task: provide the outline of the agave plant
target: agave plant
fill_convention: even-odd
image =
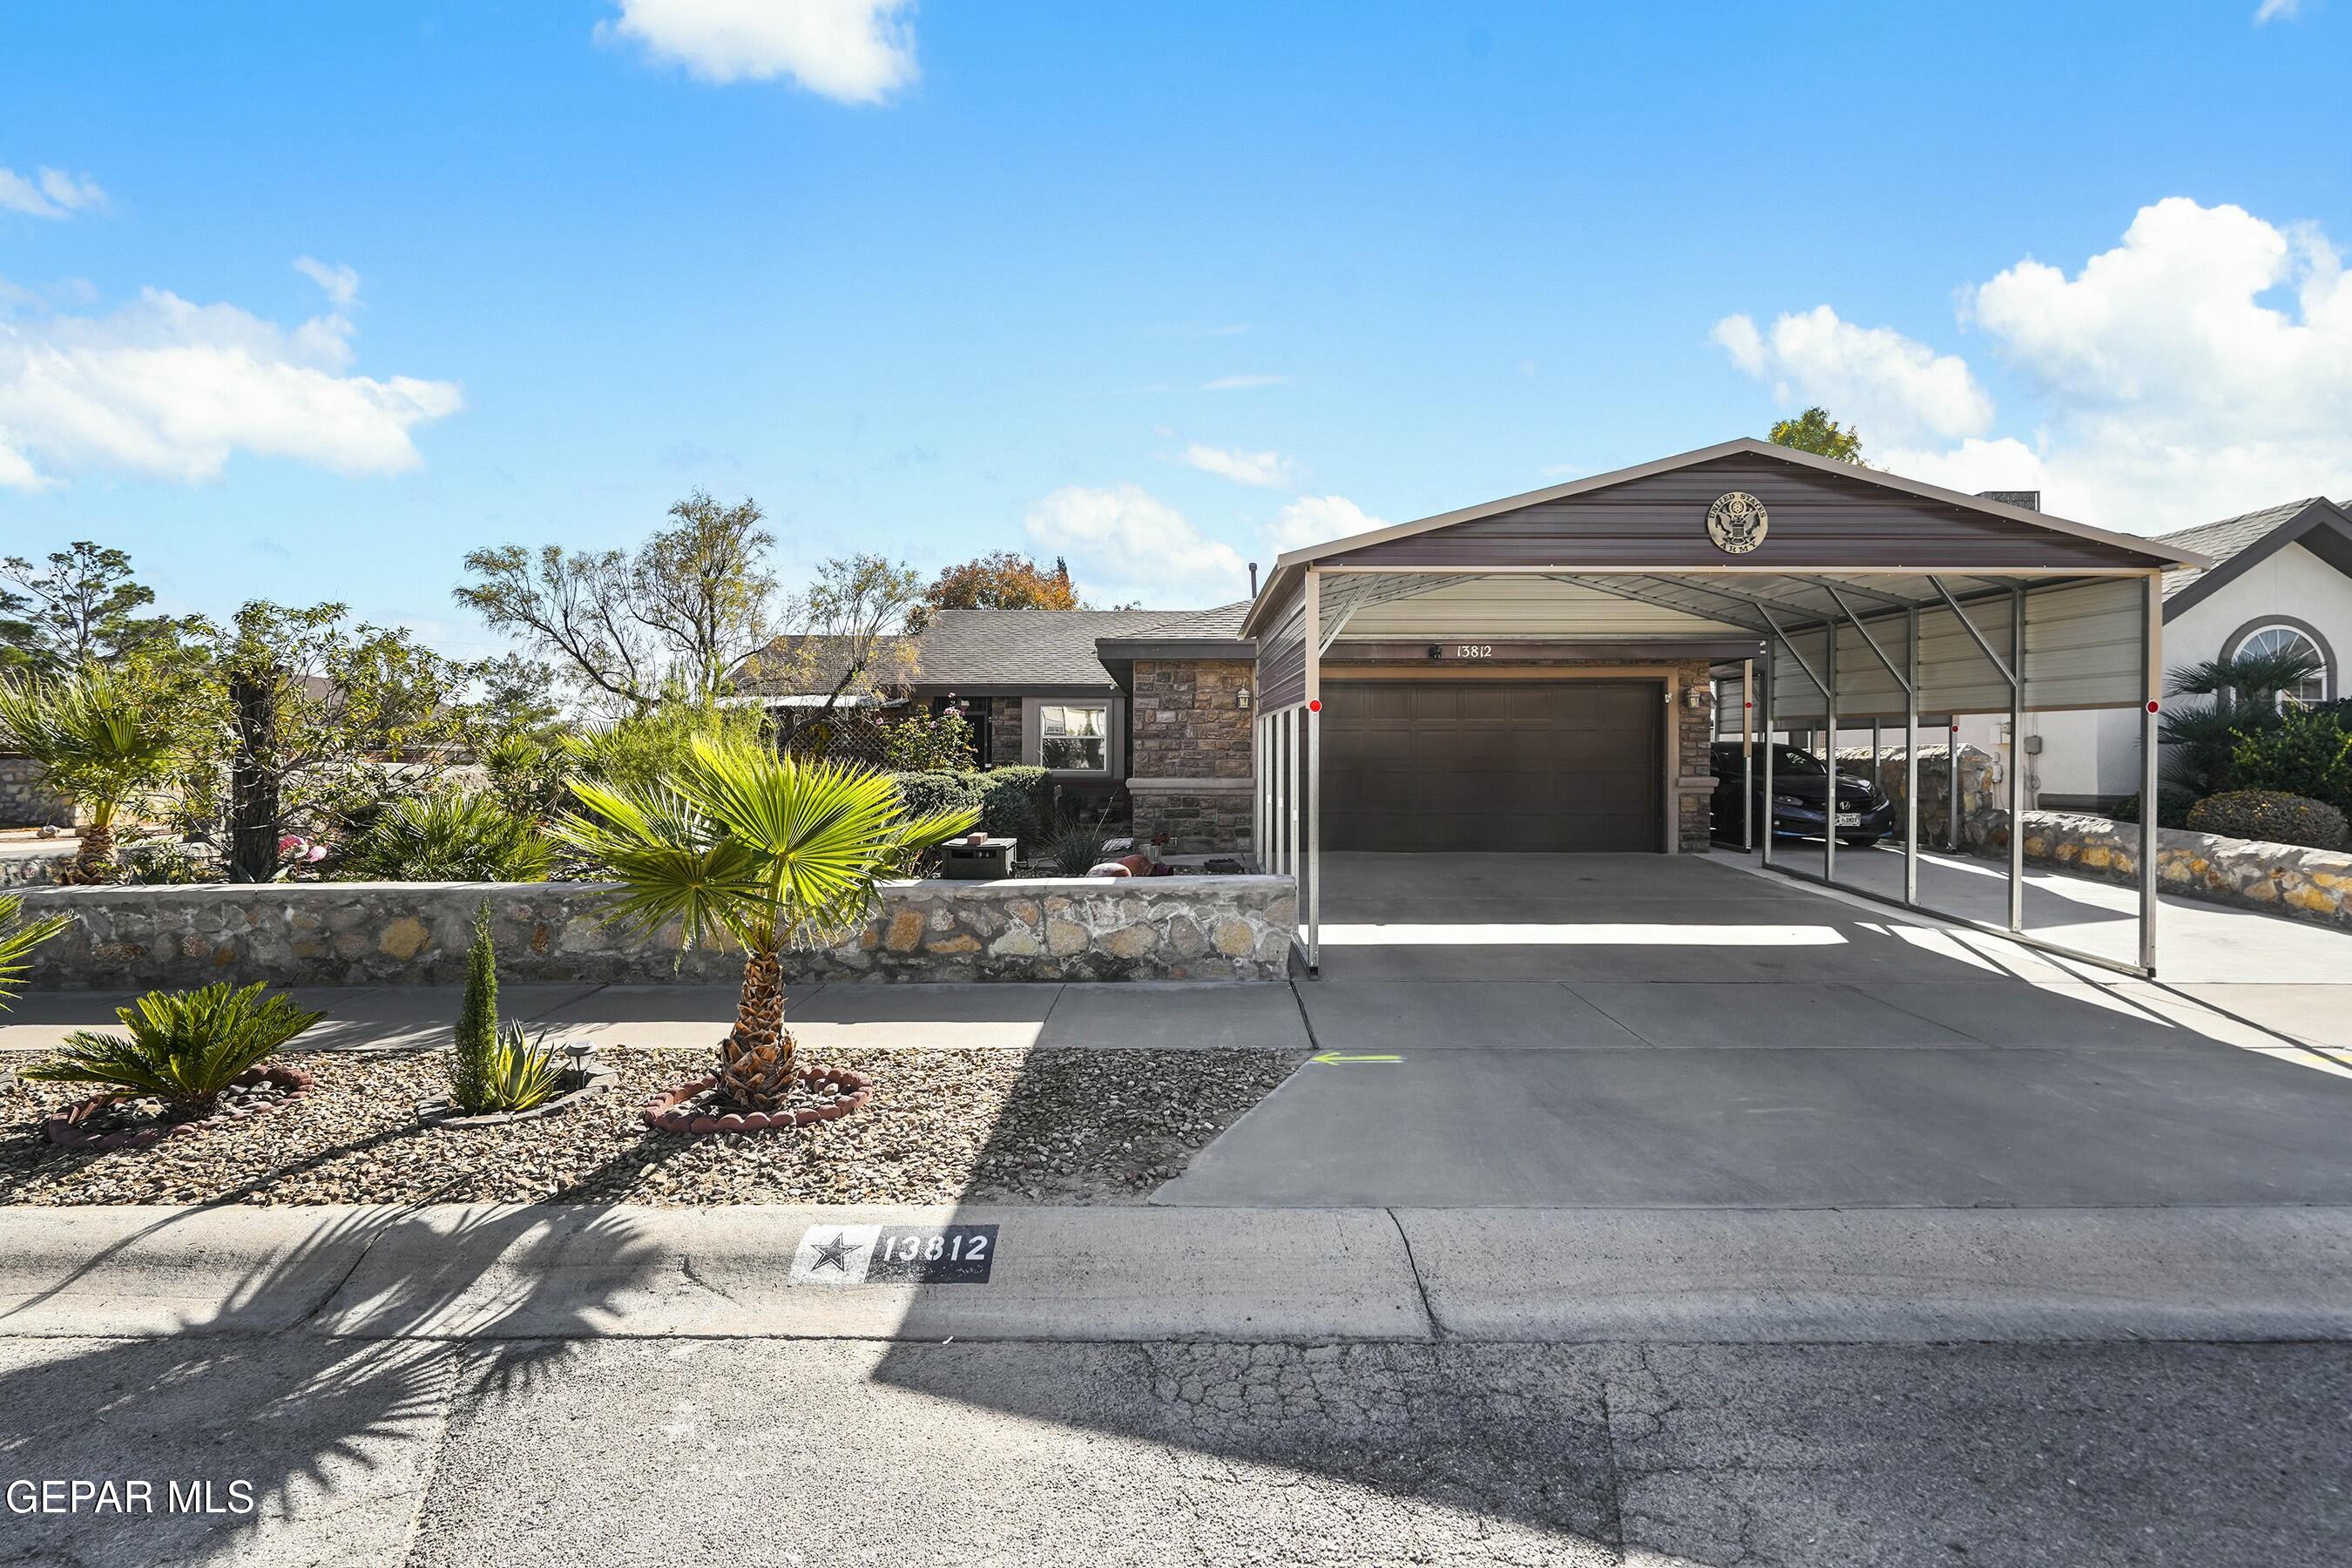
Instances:
[[[428,795],[408,797],[394,804],[347,845],[337,870],[343,879],[397,881],[535,881],[545,879],[552,859],[551,849],[532,824],[508,810],[493,796],[446,790]]]
[[[22,918],[22,899],[15,895],[0,896],[0,1010],[4,1010],[24,986],[24,976],[30,967],[30,953],[35,947],[63,931],[68,922],[63,914],[28,922]]]
[[[124,806],[165,781],[179,752],[179,736],[158,705],[144,700],[127,681],[104,666],[91,664],[65,676],[0,679],[0,742],[33,760],[41,784],[86,806],[89,814],[72,870],[75,881],[105,881],[114,870],[113,835],[116,818]]]
[[[264,996],[267,986],[259,982],[237,990],[222,982],[188,993],[151,993],[116,1012],[128,1036],[77,1031],[67,1037],[57,1058],[22,1070],[27,1080],[94,1084],[133,1095],[162,1097],[178,1113],[201,1115],[210,1110],[218,1095],[242,1075],[325,1016],[301,1008],[285,995]]]
[[[561,1087],[565,1068],[554,1047],[535,1044],[526,1038],[520,1024],[509,1020],[501,1025],[497,1043],[485,1064],[482,1104],[467,1108],[472,1113],[528,1110],[546,1102]]]
[[[718,941],[741,947],[747,956],[736,1024],[719,1049],[719,1089],[748,1110],[774,1110],[790,1092],[795,1044],[784,1028],[781,953],[788,945],[837,940],[860,922],[876,903],[878,880],[903,872],[922,851],[971,828],[978,816],[971,809],[910,815],[887,776],[856,765],[782,756],[753,743],[698,740],[679,770],[650,788],[622,788],[575,780],[572,787],[582,809],[566,814],[551,829],[556,837],[599,862],[618,885],[608,917],[649,934],[675,921],[686,948]]]

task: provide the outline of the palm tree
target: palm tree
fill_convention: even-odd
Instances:
[[[22,918],[22,900],[16,895],[0,896],[0,1010],[4,1010],[24,985],[24,976],[29,969],[31,950],[62,931],[68,922],[65,914],[55,915],[33,921]]]
[[[2161,723],[2161,742],[2173,750],[2167,772],[2172,788],[2198,799],[2229,789],[2231,758],[2242,734],[2277,723],[2282,695],[2325,669],[2324,661],[2311,652],[2287,649],[2239,653],[2172,670],[2168,682],[2171,695],[2207,697],[2203,706],[2168,707]]]
[[[677,773],[649,787],[610,786],[575,779],[571,787],[581,806],[551,825],[551,835],[602,864],[619,885],[607,918],[650,934],[675,921],[684,949],[715,940],[740,946],[747,958],[735,1027],[719,1047],[719,1089],[748,1110],[773,1110],[788,1096],[794,1069],[794,1041],[785,1029],[781,954],[785,947],[840,940],[875,908],[879,879],[907,871],[920,852],[972,826],[978,815],[971,809],[910,816],[888,777],[860,766],[781,756],[756,743],[698,740]]]
[[[178,735],[160,705],[146,700],[130,683],[106,666],[92,664],[58,677],[0,678],[0,742],[33,760],[41,785],[87,806],[89,813],[73,868],[74,880],[100,882],[113,873],[113,825],[121,807],[167,778],[178,752]]]

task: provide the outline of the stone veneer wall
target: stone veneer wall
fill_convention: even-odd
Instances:
[[[1715,782],[1712,773],[1713,710],[1710,706],[1695,711],[1687,706],[1688,693],[1695,689],[1712,695],[1707,660],[1680,662],[1675,666],[1677,679],[1668,721],[1675,762],[1675,799],[1678,849],[1684,853],[1707,853],[1712,846],[1712,795]]]
[[[29,758],[15,755],[0,755],[0,826],[74,826],[77,822],[77,809],[72,800],[46,792],[36,782],[36,766]]]
[[[454,984],[462,982],[474,909],[486,899],[492,905],[501,977],[511,982],[710,982],[740,979],[741,955],[723,949],[677,955],[674,931],[642,940],[600,920],[605,889],[593,883],[446,884],[321,883],[31,889],[24,897],[29,916],[68,911],[75,924],[34,952],[30,984],[62,989],[199,985],[220,978],[288,984]],[[786,955],[790,981],[1272,980],[1283,977],[1297,921],[1296,888],[1289,878],[1228,876],[888,884],[878,910],[855,937],[836,947]]]
[[[2006,780],[1998,758],[1977,748],[1962,744],[1959,761],[1959,790],[1962,805],[1962,841],[1965,846],[1981,830],[1979,826],[1989,814],[2006,816]],[[1949,745],[1921,745],[1919,752],[1920,796],[1919,834],[1923,847],[1948,843]],[[1900,743],[1883,748],[1876,760],[1874,776],[1899,808],[1905,795],[1905,752]],[[1870,747],[1843,747],[1838,753],[1842,777],[1873,773]]]
[[[1253,687],[1254,667],[1249,660],[1139,659],[1134,665],[1129,788],[1137,836],[1169,835],[1168,850],[1174,853],[1247,853],[1253,839],[1252,748],[1255,709],[1241,707],[1240,697]]]
[[[2233,838],[2175,829],[2158,830],[2158,877],[2161,891],[2352,930],[2352,854]],[[2087,814],[2033,811],[2025,814],[2024,858],[2027,861],[2134,886],[2137,885],[2140,826]],[[1987,856],[2005,856],[2008,846],[2007,814],[1996,810],[1972,825],[1971,847]]]
[[[1023,720],[1022,702],[1019,698],[999,696],[980,700],[982,721],[989,726],[992,767],[1020,766],[1023,763]]]

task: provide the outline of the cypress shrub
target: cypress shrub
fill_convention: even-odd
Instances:
[[[456,1034],[450,1078],[453,1102],[470,1115],[487,1110],[499,1040],[496,964],[489,903],[486,900],[478,907],[468,957],[467,974]]]

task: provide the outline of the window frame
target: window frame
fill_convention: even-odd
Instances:
[[[1036,703],[1039,763],[1052,772],[1093,776],[1108,776],[1111,771],[1111,705],[1108,700],[1066,700]],[[1047,759],[1050,743],[1055,741],[1093,742],[1100,760],[1093,764],[1072,765],[1056,763]],[[1069,734],[1067,714],[1073,711],[1097,714],[1099,726],[1095,734]],[[1058,733],[1048,728],[1050,720],[1058,717],[1065,729]]]
[[[2330,647],[2315,628],[2288,617],[2260,617],[2234,632],[2226,647],[2225,658],[2234,658],[2243,653],[2255,639],[2270,633],[2283,633],[2307,645],[2321,661],[2321,668],[2310,679],[2317,682],[2319,693],[2315,699],[2300,692],[2281,691],[2277,696],[2282,708],[2289,701],[2305,704],[2332,700],[2336,689],[2335,657]]]

